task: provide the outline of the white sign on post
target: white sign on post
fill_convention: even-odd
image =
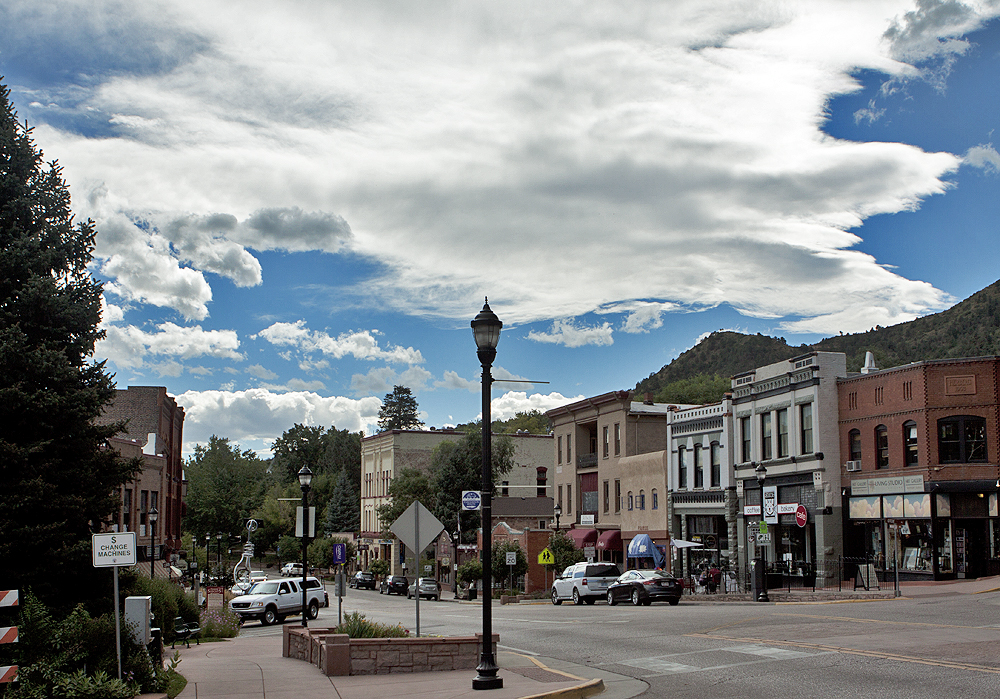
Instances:
[[[93,534],[92,540],[93,567],[135,566],[137,561],[136,548],[136,538],[134,532],[122,532],[120,533],[111,533]]]
[[[480,491],[462,491],[462,509],[468,511],[480,510],[482,500]]]
[[[517,562],[517,553],[509,550],[506,554],[506,564],[509,566],[515,566]]]

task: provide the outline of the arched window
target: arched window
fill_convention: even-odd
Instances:
[[[694,444],[694,488],[704,488],[704,479],[702,449],[702,444]]]
[[[651,491],[652,504],[651,509],[656,510],[658,509],[658,494],[656,488]]]
[[[627,495],[627,509],[630,511],[634,510],[633,509],[633,495],[631,491],[629,491]]]
[[[973,416],[953,416],[938,420],[938,439],[939,459],[940,463],[954,463],[985,462],[987,458],[986,429],[986,422],[984,418]]]
[[[687,476],[686,453],[685,446],[682,445],[678,447],[678,489],[687,489]]]
[[[849,448],[850,460],[855,461],[861,461],[861,438],[860,431],[856,429],[852,429],[849,433]]]
[[[716,488],[721,487],[721,467],[720,446],[719,442],[712,442],[710,445],[710,469],[711,487]]]
[[[886,425],[878,425],[875,429],[876,461],[876,469],[888,468],[889,464],[888,431]]]
[[[904,458],[904,464],[907,466],[913,466],[918,464],[918,450],[917,427],[915,421],[908,421],[903,424]]]
[[[645,495],[644,490],[640,490],[639,495],[639,505],[638,510],[645,510]]]

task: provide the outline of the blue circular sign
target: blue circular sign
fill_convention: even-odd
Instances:
[[[462,505],[464,510],[476,510],[480,509],[481,503],[481,494],[477,491],[463,491],[462,498]]]

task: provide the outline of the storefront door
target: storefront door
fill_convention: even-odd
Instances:
[[[964,520],[955,520],[955,550],[958,567],[957,572],[961,578],[963,570],[966,578],[978,578],[987,574],[986,566],[989,553],[986,525],[986,521]]]

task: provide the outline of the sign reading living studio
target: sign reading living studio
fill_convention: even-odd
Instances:
[[[906,475],[904,476],[897,476],[859,479],[851,481],[851,494],[856,496],[863,495],[873,495],[903,493],[920,493],[925,491],[923,475]]]

